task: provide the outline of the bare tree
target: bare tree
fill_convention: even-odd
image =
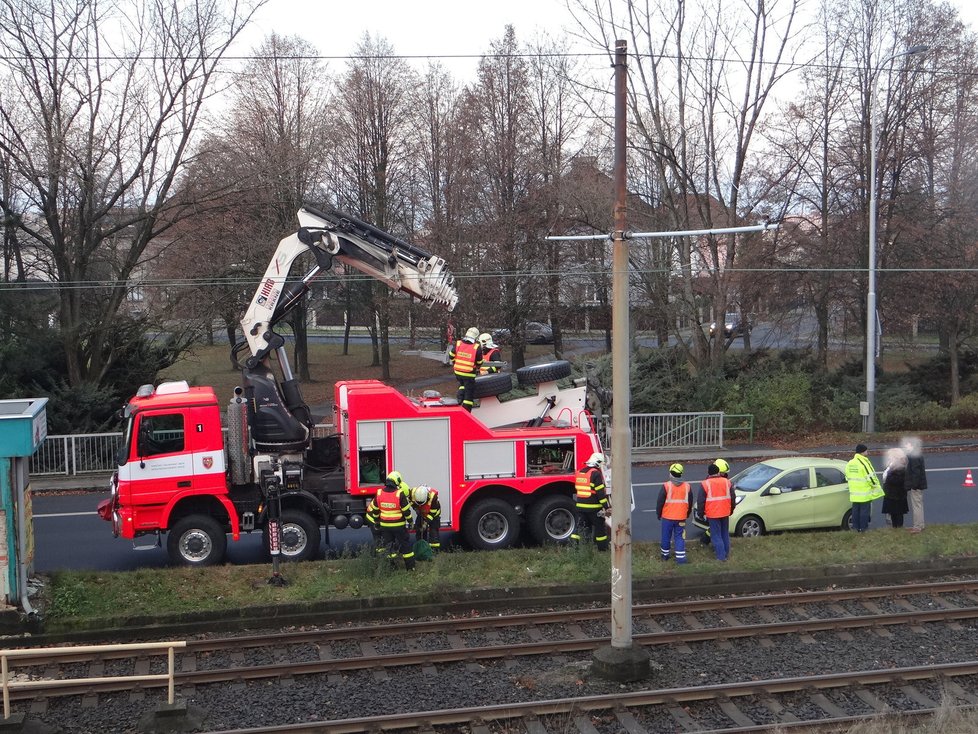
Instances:
[[[187,202],[173,196],[196,127],[223,54],[263,0],[244,2],[205,0],[190,5],[174,0],[127,2],[83,0],[1,0],[0,11],[0,58],[8,83],[0,102],[0,154],[7,158],[18,195],[0,201],[8,221],[14,221],[22,239],[36,245],[50,261],[61,287],[58,320],[66,355],[69,384],[100,383],[119,356],[125,339],[141,337],[141,331],[126,328],[130,279],[140,266],[152,241],[160,239],[187,211]]]

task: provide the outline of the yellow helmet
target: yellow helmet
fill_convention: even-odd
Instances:
[[[680,463],[674,463],[669,467],[669,471],[673,476],[678,477],[682,477],[684,470],[684,466]]]
[[[718,458],[713,462],[717,468],[720,473],[729,473],[729,464],[724,460]]]
[[[386,480],[386,484],[392,488],[396,488],[401,486],[403,482],[403,479],[401,475],[398,471],[392,471],[387,475]]]

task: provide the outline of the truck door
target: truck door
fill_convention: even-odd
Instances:
[[[396,420],[391,422],[393,466],[412,487],[422,484],[428,485],[439,491],[443,524],[453,522],[452,500],[450,422],[448,418]]]
[[[134,497],[138,496],[138,504],[164,503],[177,491],[191,488],[193,483],[193,455],[187,448],[186,416],[184,412],[143,413],[137,417],[136,433],[131,455],[126,465],[120,468],[120,479],[128,480]]]

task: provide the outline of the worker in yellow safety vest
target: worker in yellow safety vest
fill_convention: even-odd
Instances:
[[[851,515],[852,528],[858,532],[864,532],[868,529],[871,518],[871,502],[885,495],[871,460],[866,456],[868,449],[863,443],[856,446],[854,457],[846,464],[846,479],[848,484],[850,499],[852,504]]]

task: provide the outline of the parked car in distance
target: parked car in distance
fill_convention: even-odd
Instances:
[[[845,475],[846,461],[819,457],[789,457],[766,460],[752,465],[731,478],[735,490],[736,504],[730,520],[731,536],[752,537],[776,531],[824,528],[849,528],[851,519],[851,505]],[[709,526],[699,507],[694,507],[693,524],[707,530]]]
[[[531,321],[525,323],[524,328],[525,340],[527,344],[553,344],[553,333],[550,326],[541,322]],[[513,339],[509,328],[501,328],[491,332],[492,337],[495,342],[501,344],[510,343]]]
[[[748,321],[744,321],[739,312],[735,313],[729,313],[725,314],[723,325],[723,335],[727,338],[741,336],[750,329],[751,325]],[[718,329],[718,322],[713,322],[710,326],[710,334],[712,335],[716,333]]]

